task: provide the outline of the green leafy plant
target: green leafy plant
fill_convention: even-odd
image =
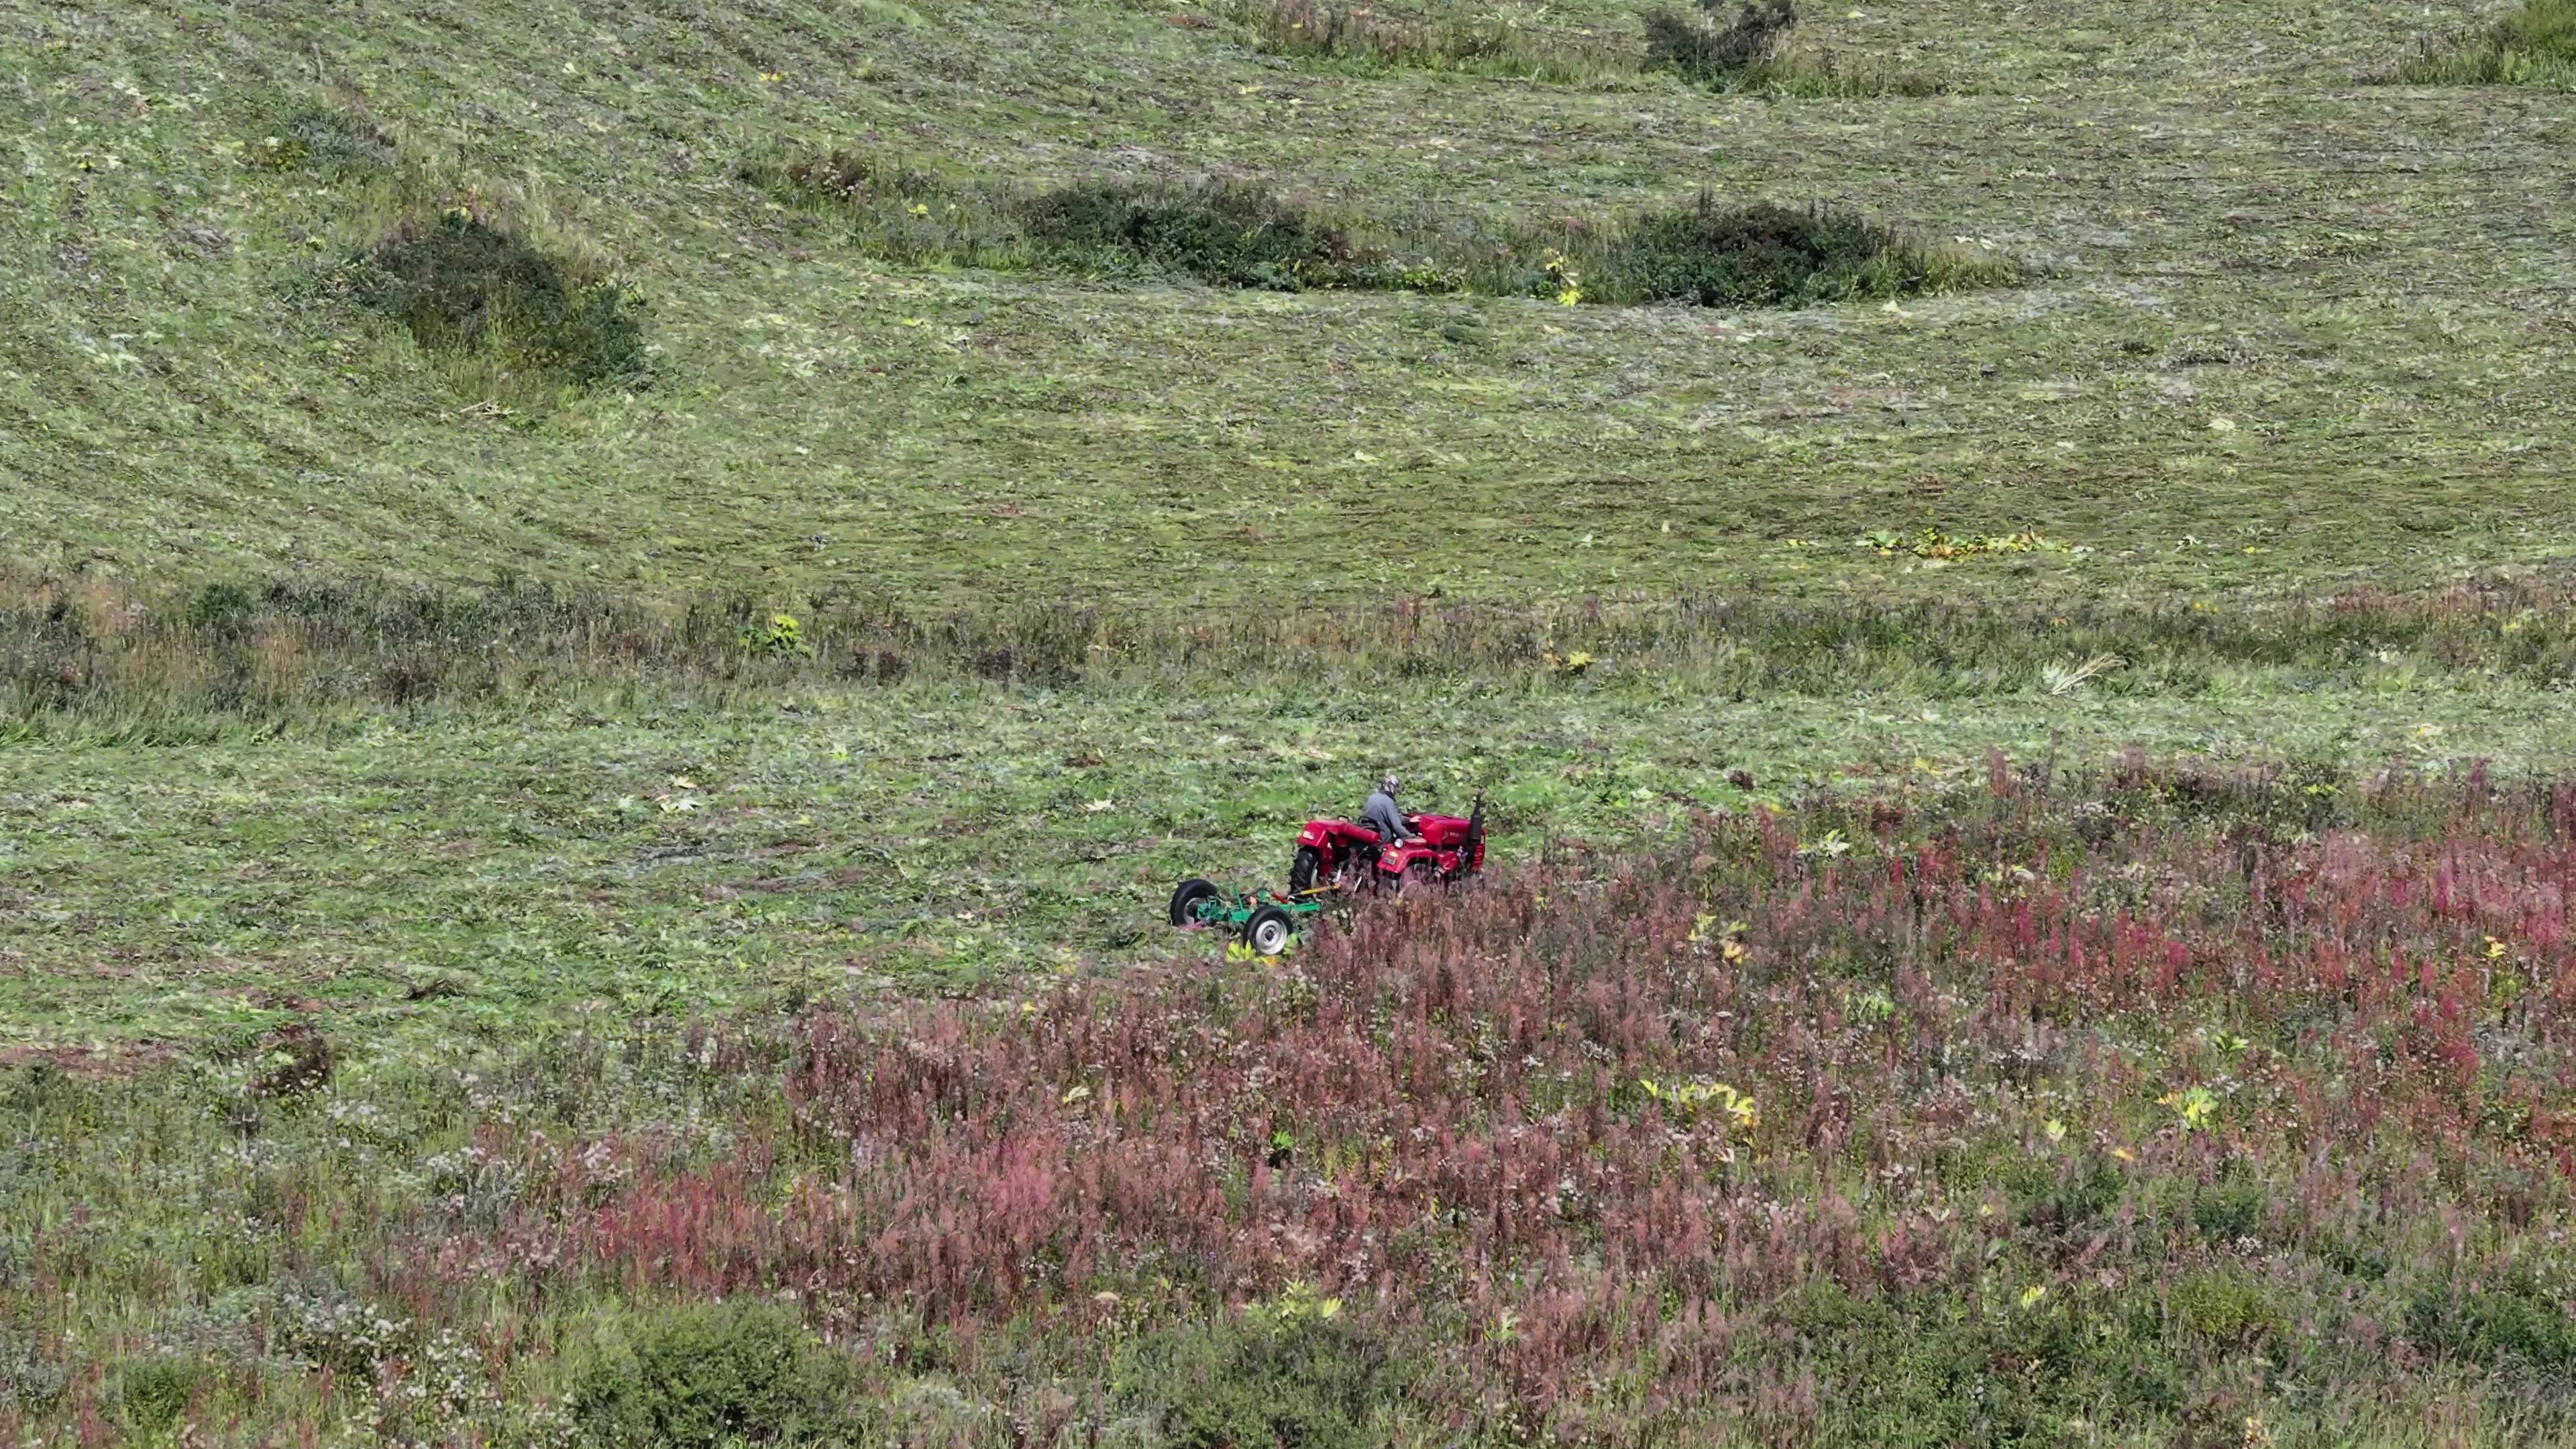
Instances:
[[[2175,1124],[2186,1133],[2205,1131],[2212,1125],[2218,1104],[2216,1096],[2205,1086],[2194,1085],[2170,1092],[2157,1099],[2158,1104],[2171,1110]]]
[[[634,1319],[576,1365],[567,1404],[570,1420],[583,1442],[606,1446],[660,1446],[664,1449],[712,1449],[733,1443],[794,1443],[829,1423],[841,1395],[841,1370],[789,1310],[776,1305],[737,1301],[653,1310]]]
[[[782,612],[773,614],[765,624],[747,625],[739,632],[742,648],[757,655],[777,659],[803,658],[811,655],[812,647],[805,639],[801,622],[796,616]]]
[[[2550,1373],[2576,1367],[2576,1319],[2559,1300],[2529,1282],[2510,1281],[2493,1286],[2469,1289],[2446,1283],[2418,1292],[2407,1307],[2405,1331],[2411,1341],[2427,1350],[2489,1368]]]
[[[1038,246],[1077,265],[1126,266],[1183,274],[1212,284],[1281,291],[1349,282],[1363,259],[1347,231],[1260,186],[1233,180],[1180,188],[1100,180],[1059,188],[1031,198],[1021,206],[1026,226]]]
[[[1684,1082],[1666,1082],[1651,1078],[1640,1078],[1638,1088],[1661,1106],[1667,1118],[1686,1127],[1696,1127],[1703,1119],[1718,1121],[1730,1131],[1749,1133],[1759,1126],[1759,1109],[1754,1097],[1727,1084],[1699,1078]]]
[[[2243,1347],[2263,1339],[2279,1327],[2279,1315],[2267,1285],[2249,1273],[2235,1269],[2213,1269],[2187,1274],[2177,1281],[2171,1293],[2172,1310],[2190,1332],[2220,1344]]]

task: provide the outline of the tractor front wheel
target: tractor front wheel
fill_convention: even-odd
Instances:
[[[1304,895],[1316,889],[1321,867],[1320,853],[1313,847],[1301,846],[1295,851],[1289,876],[1290,895]]]
[[[1265,906],[1253,913],[1244,926],[1242,939],[1257,955],[1276,956],[1287,950],[1294,936],[1295,922],[1291,913],[1277,906]]]
[[[1169,908],[1170,923],[1175,926],[1195,927],[1206,924],[1199,916],[1200,903],[1222,896],[1220,889],[1211,882],[1200,878],[1191,878],[1180,883],[1172,896]]]

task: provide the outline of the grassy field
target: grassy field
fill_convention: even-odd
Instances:
[[[1420,72],[1315,73],[1154,8],[665,7],[608,26],[568,8],[513,4],[280,14],[183,5],[11,11],[6,316],[18,341],[0,378],[9,549],[23,559],[146,577],[319,569],[423,577],[596,579],[664,591],[741,586],[790,598],[889,581],[918,596],[1007,591],[1241,604],[1431,592],[1482,598],[1709,586],[1904,588],[1924,582],[1866,559],[1817,560],[1786,544],[1886,527],[2045,532],[2094,552],[2040,582],[2070,591],[2437,579],[2470,562],[2553,560],[2564,550],[2569,335],[2565,99],[2547,90],[2366,85],[2461,11],[2282,13],[2270,5],[2158,6],[2102,22],[2049,10],[1998,28],[1978,6],[1916,6],[1812,22],[1832,42],[1940,69],[1957,94],[1809,102],[1715,95],[1664,76],[1567,86]],[[779,208],[740,168],[845,142],[1004,181],[1235,172],[1326,202],[1446,217],[1599,212],[1698,195],[1828,202],[2006,255],[2038,272],[2029,285],[1902,305],[1770,315],[1335,292],[1286,296],[886,268],[843,248],[835,221]],[[401,331],[290,301],[292,279],[371,235],[382,182],[245,165],[287,115],[338,98],[382,126],[424,185],[509,195],[614,265],[647,299],[655,352],[649,386],[496,418],[483,377],[417,354]]]
[[[1061,3],[1,3],[0,610],[0,1441],[52,1445],[2368,1445],[2576,1443],[2569,854],[2576,759],[2576,222],[2560,4],[1818,7],[1758,67],[1698,75],[1650,65],[1636,5]],[[1348,813],[1387,768],[1420,806],[1492,801],[1496,876],[1471,894],[1370,906],[1272,962],[1161,925],[1177,878],[1277,884],[1298,821]],[[1936,287],[1835,272],[1799,308],[1630,304],[1687,290],[1621,249],[1656,217],[1735,217],[1759,203],[1868,223]],[[1045,230],[1066,202],[1115,201],[1075,246]],[[1260,189],[1240,215],[1165,204]]]

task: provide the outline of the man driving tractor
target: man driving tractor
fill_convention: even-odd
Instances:
[[[1289,874],[1290,897],[1308,899],[1318,892],[1402,887],[1406,882],[1454,881],[1480,872],[1484,856],[1484,798],[1481,789],[1469,816],[1409,812],[1398,799],[1399,781],[1392,773],[1382,776],[1375,791],[1368,795],[1358,820],[1310,819],[1299,835]],[[1176,914],[1175,924],[1187,923]]]
[[[1389,846],[1420,837],[1409,826],[1406,815],[1397,802],[1399,779],[1391,773],[1383,776],[1375,792],[1368,796],[1363,808],[1361,823],[1376,832],[1382,842]]]

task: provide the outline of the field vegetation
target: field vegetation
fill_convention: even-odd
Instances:
[[[1974,780],[1754,814],[1702,813],[1656,847],[1525,860],[1481,892],[1376,907],[1282,963],[1140,969],[947,1004],[782,1008],[737,1025],[633,1017],[540,1049],[446,1037],[346,1065],[298,1038],[197,1060],[140,1102],[120,1083],[22,1071],[11,1105],[26,1134],[12,1226],[18,1410],[40,1423],[255,1425],[343,1417],[383,1438],[619,1443],[1088,1441],[1172,1443],[1692,1442],[2412,1442],[2529,1443],[2566,1434],[2568,1087],[2564,876],[2576,795],[2490,782],[2120,769],[2064,778],[1997,759]]]
[[[2576,1443],[2576,1063],[2568,1058],[2576,801],[2573,130],[2547,4],[2304,8],[2273,0],[2056,8],[1130,0],[312,6],[0,4],[0,1441],[13,1445],[1911,1445],[2466,1446]],[[1343,814],[1390,768],[1420,808],[1489,802],[1494,870],[1474,888],[1357,905],[1275,960],[1161,923],[1175,880],[1279,884],[1299,821]]]
[[[2401,83],[2423,85],[2542,85],[2576,91],[2576,5],[2564,0],[2527,0],[2517,11],[2465,36],[2429,42],[2392,77]]]
[[[1793,209],[1766,202],[1724,207],[1705,193],[1690,204],[1630,216],[1460,228],[1426,220],[1344,219],[1317,212],[1251,181],[1183,183],[1083,182],[1030,193],[944,183],[937,173],[847,152],[754,168],[751,174],[793,198],[851,216],[853,242],[885,260],[1150,278],[1185,278],[1216,286],[1285,292],[1338,288],[1633,305],[1672,303],[1702,307],[1777,307],[1898,298],[1967,287],[2008,285],[2020,275],[2009,261],[1918,240],[1885,226],[1815,206]]]

